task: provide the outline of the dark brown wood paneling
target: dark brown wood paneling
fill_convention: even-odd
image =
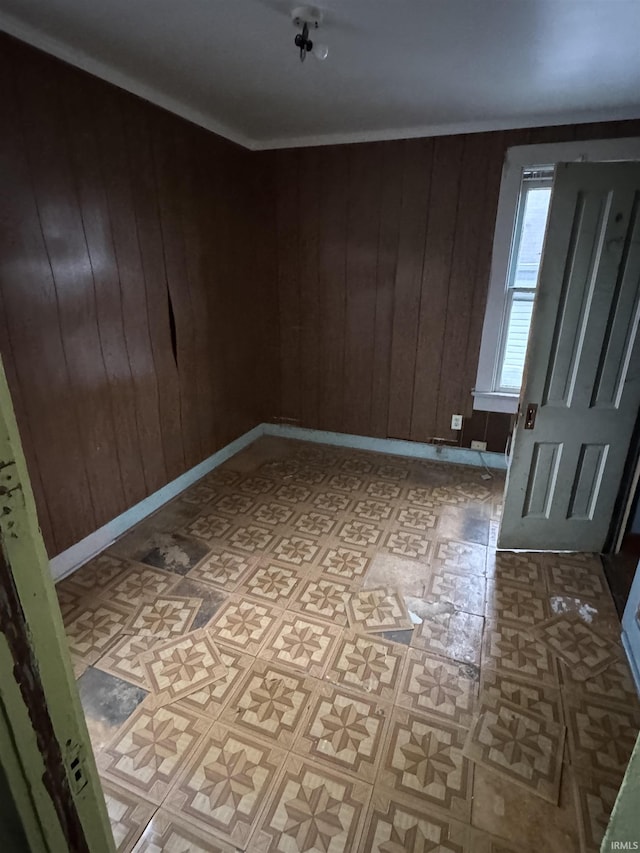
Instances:
[[[135,102],[125,100],[122,107],[125,140],[130,174],[132,178],[132,196],[137,238],[146,288],[146,309],[153,366],[158,379],[157,386],[160,431],[167,478],[173,479],[186,469],[179,407],[174,404],[179,397],[179,377],[172,349],[169,293],[166,274],[155,174],[147,111],[141,110]]]
[[[371,429],[370,419],[372,386],[371,379],[371,365],[374,359],[376,306],[376,273],[377,257],[370,249],[377,244],[379,232],[381,175],[380,162],[382,151],[377,145],[351,146],[349,150],[349,195],[350,203],[348,213],[346,257],[346,279],[350,285],[346,290],[345,313],[344,400],[344,432],[367,435]]]
[[[422,278],[416,363],[413,380],[413,400],[410,438],[424,442],[437,435],[436,409],[433,401],[437,399],[441,372],[425,369],[426,365],[438,364],[442,362],[445,345],[445,324],[442,319],[447,313],[450,274],[457,220],[460,176],[463,148],[463,137],[435,139],[432,183],[430,204],[434,214],[430,217],[425,246],[425,258]]]
[[[68,547],[275,412],[278,370],[277,277],[272,253],[258,229],[275,209],[272,184],[260,179],[249,152],[3,35],[0,39],[0,196],[0,349],[8,375],[47,548],[52,555]],[[175,320],[175,356],[173,351],[170,302]],[[253,210],[258,195],[260,219]]]
[[[322,149],[320,244],[319,248],[320,320],[321,325],[320,354],[322,369],[320,399],[319,425],[321,429],[342,431],[344,422],[344,386],[346,295],[347,291],[346,264],[349,199],[349,168],[347,147],[342,146]],[[281,327],[281,336],[286,331]]]
[[[477,322],[478,317],[484,318],[487,295],[487,286],[490,275],[494,231],[502,169],[502,153],[504,149],[503,133],[487,134],[488,154],[484,180],[478,180],[478,192],[482,193],[481,204],[483,213],[480,225],[479,244],[473,281],[473,295],[471,307],[471,317],[466,344],[464,368],[459,390],[460,396],[458,411],[466,417],[473,413],[473,401],[471,390],[475,386],[482,333],[482,323]]]
[[[491,151],[488,133],[479,137],[465,136],[460,177],[455,234],[452,256],[444,330],[444,344],[437,401],[436,435],[449,439],[457,439],[459,435],[450,428],[452,414],[460,413],[461,398],[460,385],[464,373],[468,337],[475,319],[473,311],[475,276],[484,216],[484,185]]]
[[[0,264],[4,311],[8,335],[1,340],[3,360],[12,362],[7,372],[10,379],[12,371],[18,381],[33,441],[33,455],[29,462],[40,470],[53,532],[50,544],[55,549],[60,543],[78,541],[86,528],[95,529],[95,514],[88,498],[88,480],[60,325],[57,294],[40,222],[22,127],[22,118],[13,82],[19,70],[14,67],[12,51],[0,51],[0,105],[7,115],[0,138],[0,162],[2,166],[2,194],[0,238]]]
[[[472,400],[490,269],[494,224],[505,152],[510,146],[586,138],[639,135],[640,122],[622,122],[605,125],[563,126],[362,145],[330,146],[319,151],[319,171],[313,178],[321,197],[318,262],[320,342],[310,312],[301,310],[300,300],[306,284],[297,267],[300,236],[308,227],[304,175],[298,168],[300,151],[283,151],[265,157],[277,163],[277,193],[288,200],[286,223],[280,215],[278,237],[282,391],[280,414],[315,428],[426,441],[439,437],[453,443],[487,439],[490,450],[502,452],[511,420],[508,415],[473,413]],[[308,365],[319,365],[319,409],[316,422],[309,422],[309,411],[302,415],[302,395],[314,393]],[[468,418],[463,435],[450,429],[451,414],[461,413]],[[292,185],[299,181],[301,191],[296,195]]]
[[[403,175],[403,187],[398,254],[395,281],[388,428],[388,434],[392,437],[405,439],[410,437],[414,377],[425,246],[425,236],[430,212],[429,203],[433,149],[433,140],[409,140],[403,144],[402,153],[404,166]]]
[[[302,380],[300,388],[301,397],[299,410],[303,426],[318,424],[319,408],[320,380],[322,368],[319,356],[320,329],[319,318],[320,299],[319,292],[318,252],[320,213],[319,192],[320,184],[319,153],[317,149],[311,148],[299,152],[298,216],[300,225],[299,233],[298,256],[300,313],[299,324],[305,331],[305,344],[301,351],[300,369]]]
[[[67,97],[64,104],[71,155],[83,228],[92,269],[100,349],[104,362],[107,382],[102,392],[109,402],[113,420],[118,467],[112,474],[111,489],[116,489],[118,478],[122,484],[125,505],[132,505],[145,494],[144,476],[138,445],[138,433],[135,396],[125,338],[119,271],[116,257],[105,189],[105,179],[101,159],[98,155],[100,128],[97,119],[100,105],[95,96],[95,81],[83,75],[74,75],[69,72],[67,79]]]
[[[298,200],[300,175],[300,152],[284,153],[277,158],[278,178],[277,197],[278,269],[278,291],[280,308],[281,370],[282,403],[280,415],[288,421],[299,423],[302,415],[300,393],[301,380],[300,305],[299,282],[300,278],[299,255]]]
[[[374,328],[374,355],[370,370],[371,396],[370,435],[387,438],[388,430],[390,376],[393,327],[394,285],[397,262],[399,239],[400,213],[402,201],[402,163],[397,154],[397,144],[390,142],[378,144],[381,154],[381,189],[378,242],[375,248],[376,262],[376,298]]]

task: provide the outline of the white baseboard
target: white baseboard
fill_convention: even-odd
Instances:
[[[263,435],[268,435],[402,456],[483,467],[506,469],[506,462],[502,454],[393,439],[385,439],[309,429],[278,424],[262,423],[246,433],[174,480],[86,537],[50,560],[50,569],[55,582],[68,575],[106,548],[130,529],[212,470],[233,456]]]
[[[502,453],[472,450],[467,448],[453,447],[403,440],[378,438],[304,428],[278,424],[263,424],[265,434],[306,441],[378,452],[388,454],[460,464],[506,470],[506,460]]]
[[[69,548],[54,557],[50,561],[50,569],[55,582],[73,572],[83,564],[106,548],[131,528],[197,481],[264,434],[264,424],[260,424],[221,449],[197,465]]]

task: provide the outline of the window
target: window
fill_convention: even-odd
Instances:
[[[553,167],[545,169],[530,169],[524,171],[519,198],[508,268],[503,316],[493,388],[497,392],[518,393],[521,386],[529,332],[551,194]]]
[[[508,150],[504,166],[495,229],[491,273],[474,398],[474,409],[515,413],[521,388],[539,270],[550,203],[555,164],[559,162],[634,160],[640,159],[640,139],[599,140],[514,147]]]

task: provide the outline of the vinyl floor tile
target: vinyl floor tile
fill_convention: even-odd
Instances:
[[[449,721],[462,726],[469,726],[475,709],[478,692],[478,679],[470,674],[468,667],[455,661],[447,660],[416,649],[409,649],[404,667],[399,691],[396,702],[399,706]]]
[[[492,578],[487,583],[485,613],[490,617],[530,626],[535,626],[549,618],[549,607],[546,592],[537,587],[524,584],[505,581],[500,578]]]
[[[353,594],[351,586],[341,581],[320,577],[309,579],[303,582],[295,599],[290,603],[290,608],[310,616],[314,616],[328,621],[336,625],[346,626],[348,622],[347,605]]]
[[[544,560],[549,591],[554,594],[592,598],[597,599],[601,596],[610,597],[606,580],[600,559],[597,555],[545,555]]]
[[[321,687],[314,699],[311,708],[293,748],[295,753],[306,756],[320,763],[351,774],[367,782],[373,782],[381,755],[388,721],[390,716],[391,706],[376,700],[327,685]]]
[[[409,802],[404,797],[391,794],[375,787],[366,820],[361,847],[362,853],[423,853],[427,851],[437,851],[441,853],[481,853],[475,833],[471,826],[435,809]]]
[[[63,587],[75,588],[79,593],[94,595],[109,586],[131,566],[130,562],[112,554],[103,553],[84,564],[70,576],[60,581],[59,586]]]
[[[117,853],[130,853],[156,810],[156,806],[142,799],[116,784],[104,781],[102,786],[111,828]]]
[[[202,604],[202,599],[167,595],[163,595],[150,600],[142,601],[131,617],[126,627],[132,633],[142,637],[148,637],[156,640],[174,638],[187,632],[191,627],[197,615]]]
[[[208,627],[211,634],[215,641],[234,647],[247,654],[255,655],[264,644],[282,615],[282,611],[267,602],[245,599],[233,594],[217,612]]]
[[[140,840],[134,849],[134,853],[237,853],[237,848],[221,840],[210,833],[200,829],[188,821],[176,817],[161,807],[155,814],[142,834]]]
[[[433,532],[417,532],[398,525],[385,535],[382,546],[383,550],[400,557],[426,561],[433,550]]]
[[[97,756],[98,768],[101,776],[158,805],[163,801],[171,785],[190,754],[211,725],[209,721],[178,706],[153,708],[147,707],[143,703],[132,715],[110,743]]]
[[[391,588],[379,588],[361,590],[353,593],[347,600],[347,614],[350,627],[354,630],[369,633],[375,633],[392,630],[412,629],[413,625],[402,598],[399,592]]]
[[[496,839],[491,850],[497,853],[503,849],[513,853],[579,853],[580,848],[578,822],[571,782],[571,771],[565,766],[562,774],[559,803],[556,805],[502,776],[477,764],[474,772],[472,825]]]
[[[439,602],[434,603],[421,600],[406,599],[406,603],[411,612],[415,612],[420,620],[415,626],[411,646],[440,656],[480,666],[484,621],[483,617],[454,609],[453,605]]]
[[[219,656],[225,667],[224,675],[220,678],[210,682],[204,686],[196,688],[177,701],[177,705],[197,714],[204,716],[212,720],[216,719],[238,685],[254,662],[254,658],[235,649],[217,643],[216,648]]]
[[[311,699],[316,689],[317,682],[294,671],[270,662],[257,659],[240,682],[220,716],[219,720],[290,749],[308,710]]]
[[[265,436],[186,490],[56,587],[118,846],[124,853],[274,853],[591,853],[596,851],[640,723],[640,707],[619,640],[620,626],[597,555],[495,552],[505,477],[499,472],[484,480],[482,469]],[[463,753],[471,730],[475,745],[474,762]],[[559,776],[559,803],[553,800]]]
[[[484,577],[471,574],[465,574],[445,568],[441,568],[430,572],[425,592],[425,597],[452,604],[455,609],[482,616],[485,610],[486,581]]]
[[[617,649],[616,658],[602,671],[584,680],[579,680],[575,678],[571,667],[560,661],[560,672],[563,689],[571,693],[582,693],[586,696],[598,700],[621,705],[627,708],[634,707],[638,702],[638,696],[629,665],[621,649]]]
[[[315,677],[320,677],[324,674],[341,633],[340,628],[309,616],[287,611],[280,622],[276,626],[265,646],[260,650],[260,658],[291,667]]]
[[[481,765],[517,784],[527,787],[539,796],[554,804],[558,803],[559,796],[565,733],[564,725],[538,716],[522,706],[514,704],[503,699],[496,703],[483,701],[471,726],[463,753],[477,765]]]
[[[558,686],[557,668],[554,656],[545,644],[531,632],[531,627],[494,619],[486,619],[485,624],[482,664],[503,674],[514,675],[552,686]]]
[[[130,625],[132,609],[97,597],[93,599],[84,598],[78,608],[69,618],[65,628],[69,649],[73,656],[87,665],[97,662],[115,641]]]
[[[578,816],[578,822],[581,844],[581,853],[600,853],[601,844],[609,821],[622,779],[600,774],[578,772],[572,775],[572,782]]]
[[[505,701],[519,706],[540,717],[555,723],[560,724],[564,723],[560,690],[554,687],[520,678],[516,675],[500,673],[483,666],[481,673],[480,694],[483,701],[498,705]]]
[[[288,603],[294,596],[301,585],[303,574],[295,567],[279,565],[273,561],[267,559],[259,564],[245,581],[237,590],[238,594],[250,596],[273,603],[277,606],[286,607]]]
[[[232,520],[226,515],[212,507],[205,510],[186,525],[183,531],[185,541],[205,540],[200,542],[198,550],[201,559],[205,556],[208,549],[204,543],[216,542],[224,537],[232,529]],[[192,568],[199,559],[192,563],[188,568]]]
[[[152,650],[141,655],[140,661],[145,671],[147,680],[151,690],[151,702],[156,706],[170,704],[187,696],[192,692],[202,690],[225,676],[226,667],[207,629],[198,630],[155,646]]]
[[[563,708],[568,731],[569,758],[572,764],[584,771],[595,774],[608,774],[616,778],[624,771],[636,741],[640,727],[640,712],[636,703],[627,708],[587,697],[582,693],[565,693],[563,695]]]
[[[318,567],[324,575],[342,579],[348,583],[359,580],[365,576],[372,561],[365,552],[354,548],[340,545],[334,545],[325,551],[318,563]]]
[[[256,567],[259,557],[236,552],[219,545],[216,545],[202,562],[189,571],[188,577],[193,580],[213,585],[215,587],[230,592],[234,591]]]
[[[458,535],[454,527],[451,531],[446,524],[449,516],[444,513],[441,517],[433,555],[433,565],[437,568],[443,568],[470,574],[484,575],[486,571],[487,550],[486,546],[488,537],[489,522],[480,520],[475,522],[472,530],[468,534],[476,537],[467,539],[462,534],[464,530],[464,525]],[[448,512],[460,512],[452,509]]]
[[[326,676],[331,682],[386,701],[393,702],[400,682],[401,672],[407,650],[399,645],[371,635],[364,635],[346,631],[340,639],[332,660],[329,665]]]
[[[320,551],[320,547],[313,538],[294,534],[280,537],[275,543],[272,551],[274,559],[281,563],[298,567],[309,567],[314,561]]]
[[[487,575],[504,582],[511,582],[546,589],[545,576],[545,570],[541,554],[532,554],[516,552],[500,551],[493,553],[489,551],[487,562]]]
[[[143,600],[166,594],[172,591],[180,580],[180,576],[173,573],[139,565],[133,565],[123,573],[119,573],[113,581],[105,586],[102,595],[107,599],[127,607],[135,608],[139,606]]]
[[[358,853],[360,836],[366,809],[371,795],[371,789],[369,785],[346,774],[342,774],[291,753],[285,763],[250,846],[252,853],[331,853]]]
[[[429,579],[429,564],[423,561],[406,558],[392,554],[377,551],[373,556],[363,584],[363,588],[392,587],[400,590],[404,595],[408,595],[422,597]]]
[[[209,833],[242,849],[247,849],[248,841],[261,812],[264,802],[285,759],[286,752],[274,744],[269,745],[248,733],[216,722],[212,726],[188,762],[164,803],[165,809],[178,818],[188,820],[201,830]]]
[[[468,822],[471,816],[473,765],[463,754],[466,732],[457,725],[403,709],[397,708],[393,712],[381,767],[378,777],[378,784],[388,791],[406,795],[418,806],[422,803],[442,809],[458,819]]]
[[[603,596],[596,600],[573,596],[549,594],[549,603],[551,616],[572,615],[579,617],[582,622],[590,627],[603,637],[608,639],[620,648],[620,621],[616,613],[613,602],[609,596]]]
[[[156,644],[163,641],[148,636],[142,637],[135,635],[124,635],[114,643],[98,661],[95,666],[101,670],[135,685],[147,691],[150,689],[140,658],[142,654],[149,651]]]
[[[553,653],[564,661],[571,668],[573,680],[584,681],[604,670],[616,660],[617,647],[602,637],[576,615],[561,615],[535,625],[535,632],[542,642],[550,648]]]

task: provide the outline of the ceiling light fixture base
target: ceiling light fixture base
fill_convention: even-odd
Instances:
[[[298,6],[293,9],[291,13],[292,22],[296,28],[302,28],[306,23],[309,29],[317,29],[320,25],[323,19],[323,15],[322,10],[314,6]]]

